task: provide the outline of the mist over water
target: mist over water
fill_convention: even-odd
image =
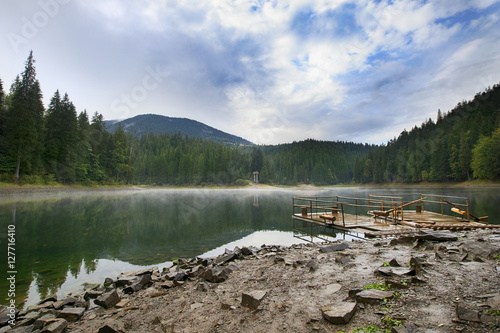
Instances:
[[[368,194],[395,195],[404,195],[409,198],[428,193],[469,197],[472,212],[479,216],[490,215],[490,223],[500,224],[499,190],[494,188],[439,188],[435,187],[383,188],[356,188],[352,187],[310,190],[286,189],[155,189],[128,191],[71,193],[19,200],[0,201],[1,244],[6,244],[6,232],[8,224],[15,224],[16,232],[17,304],[30,305],[49,294],[56,293],[60,296],[83,291],[83,282],[102,283],[105,277],[115,278],[120,273],[148,266],[169,267],[174,258],[208,257],[217,255],[236,246],[260,246],[264,244],[289,245],[306,241],[295,237],[292,215],[292,197],[297,196],[344,196],[366,198]],[[324,239],[352,239],[345,234],[316,229]],[[0,290],[7,290],[6,278],[0,279]],[[1,251],[2,262],[7,262],[6,251]]]

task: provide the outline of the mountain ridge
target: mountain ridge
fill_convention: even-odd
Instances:
[[[193,119],[185,118],[172,117],[155,114],[143,114],[122,120],[109,120],[105,121],[106,128],[111,134],[121,125],[125,132],[131,133],[135,136],[141,136],[145,134],[160,134],[164,133],[173,134],[179,133],[184,136],[194,137],[209,140],[227,145],[254,145],[253,143],[245,139],[220,130]]]

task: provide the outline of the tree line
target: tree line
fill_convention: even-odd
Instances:
[[[500,180],[500,84],[475,95],[473,100],[460,102],[450,112],[443,114],[439,109],[436,122],[431,119],[426,120],[420,127],[415,127],[409,132],[405,130],[396,138],[372,151],[364,157],[357,160],[354,167],[354,180],[359,183],[426,182],[463,181],[473,179]]]

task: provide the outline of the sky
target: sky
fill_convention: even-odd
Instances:
[[[369,0],[347,1],[295,0],[291,1],[235,0],[1,0],[0,5],[0,78],[7,93],[15,77],[22,72],[30,49],[35,57],[37,74],[47,107],[56,90],[67,94],[79,112],[85,110],[91,115],[98,111],[106,120],[121,119],[149,113],[193,119],[259,144],[277,144],[308,139],[383,144],[431,118],[435,120],[439,109],[445,113],[464,100],[471,100],[476,94],[500,82],[500,0]]]

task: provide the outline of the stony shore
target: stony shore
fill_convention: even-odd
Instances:
[[[263,332],[358,332],[361,327],[366,332],[500,332],[500,232],[493,229],[458,233],[422,232],[405,237],[319,244],[300,244],[289,247],[267,246],[229,250],[219,257],[210,259],[181,259],[171,268],[161,272],[154,268],[124,274],[106,279],[103,284],[60,300],[50,297],[24,311],[17,313],[15,329],[3,326],[0,332]],[[0,313],[0,325],[5,325],[10,309],[4,308]]]

